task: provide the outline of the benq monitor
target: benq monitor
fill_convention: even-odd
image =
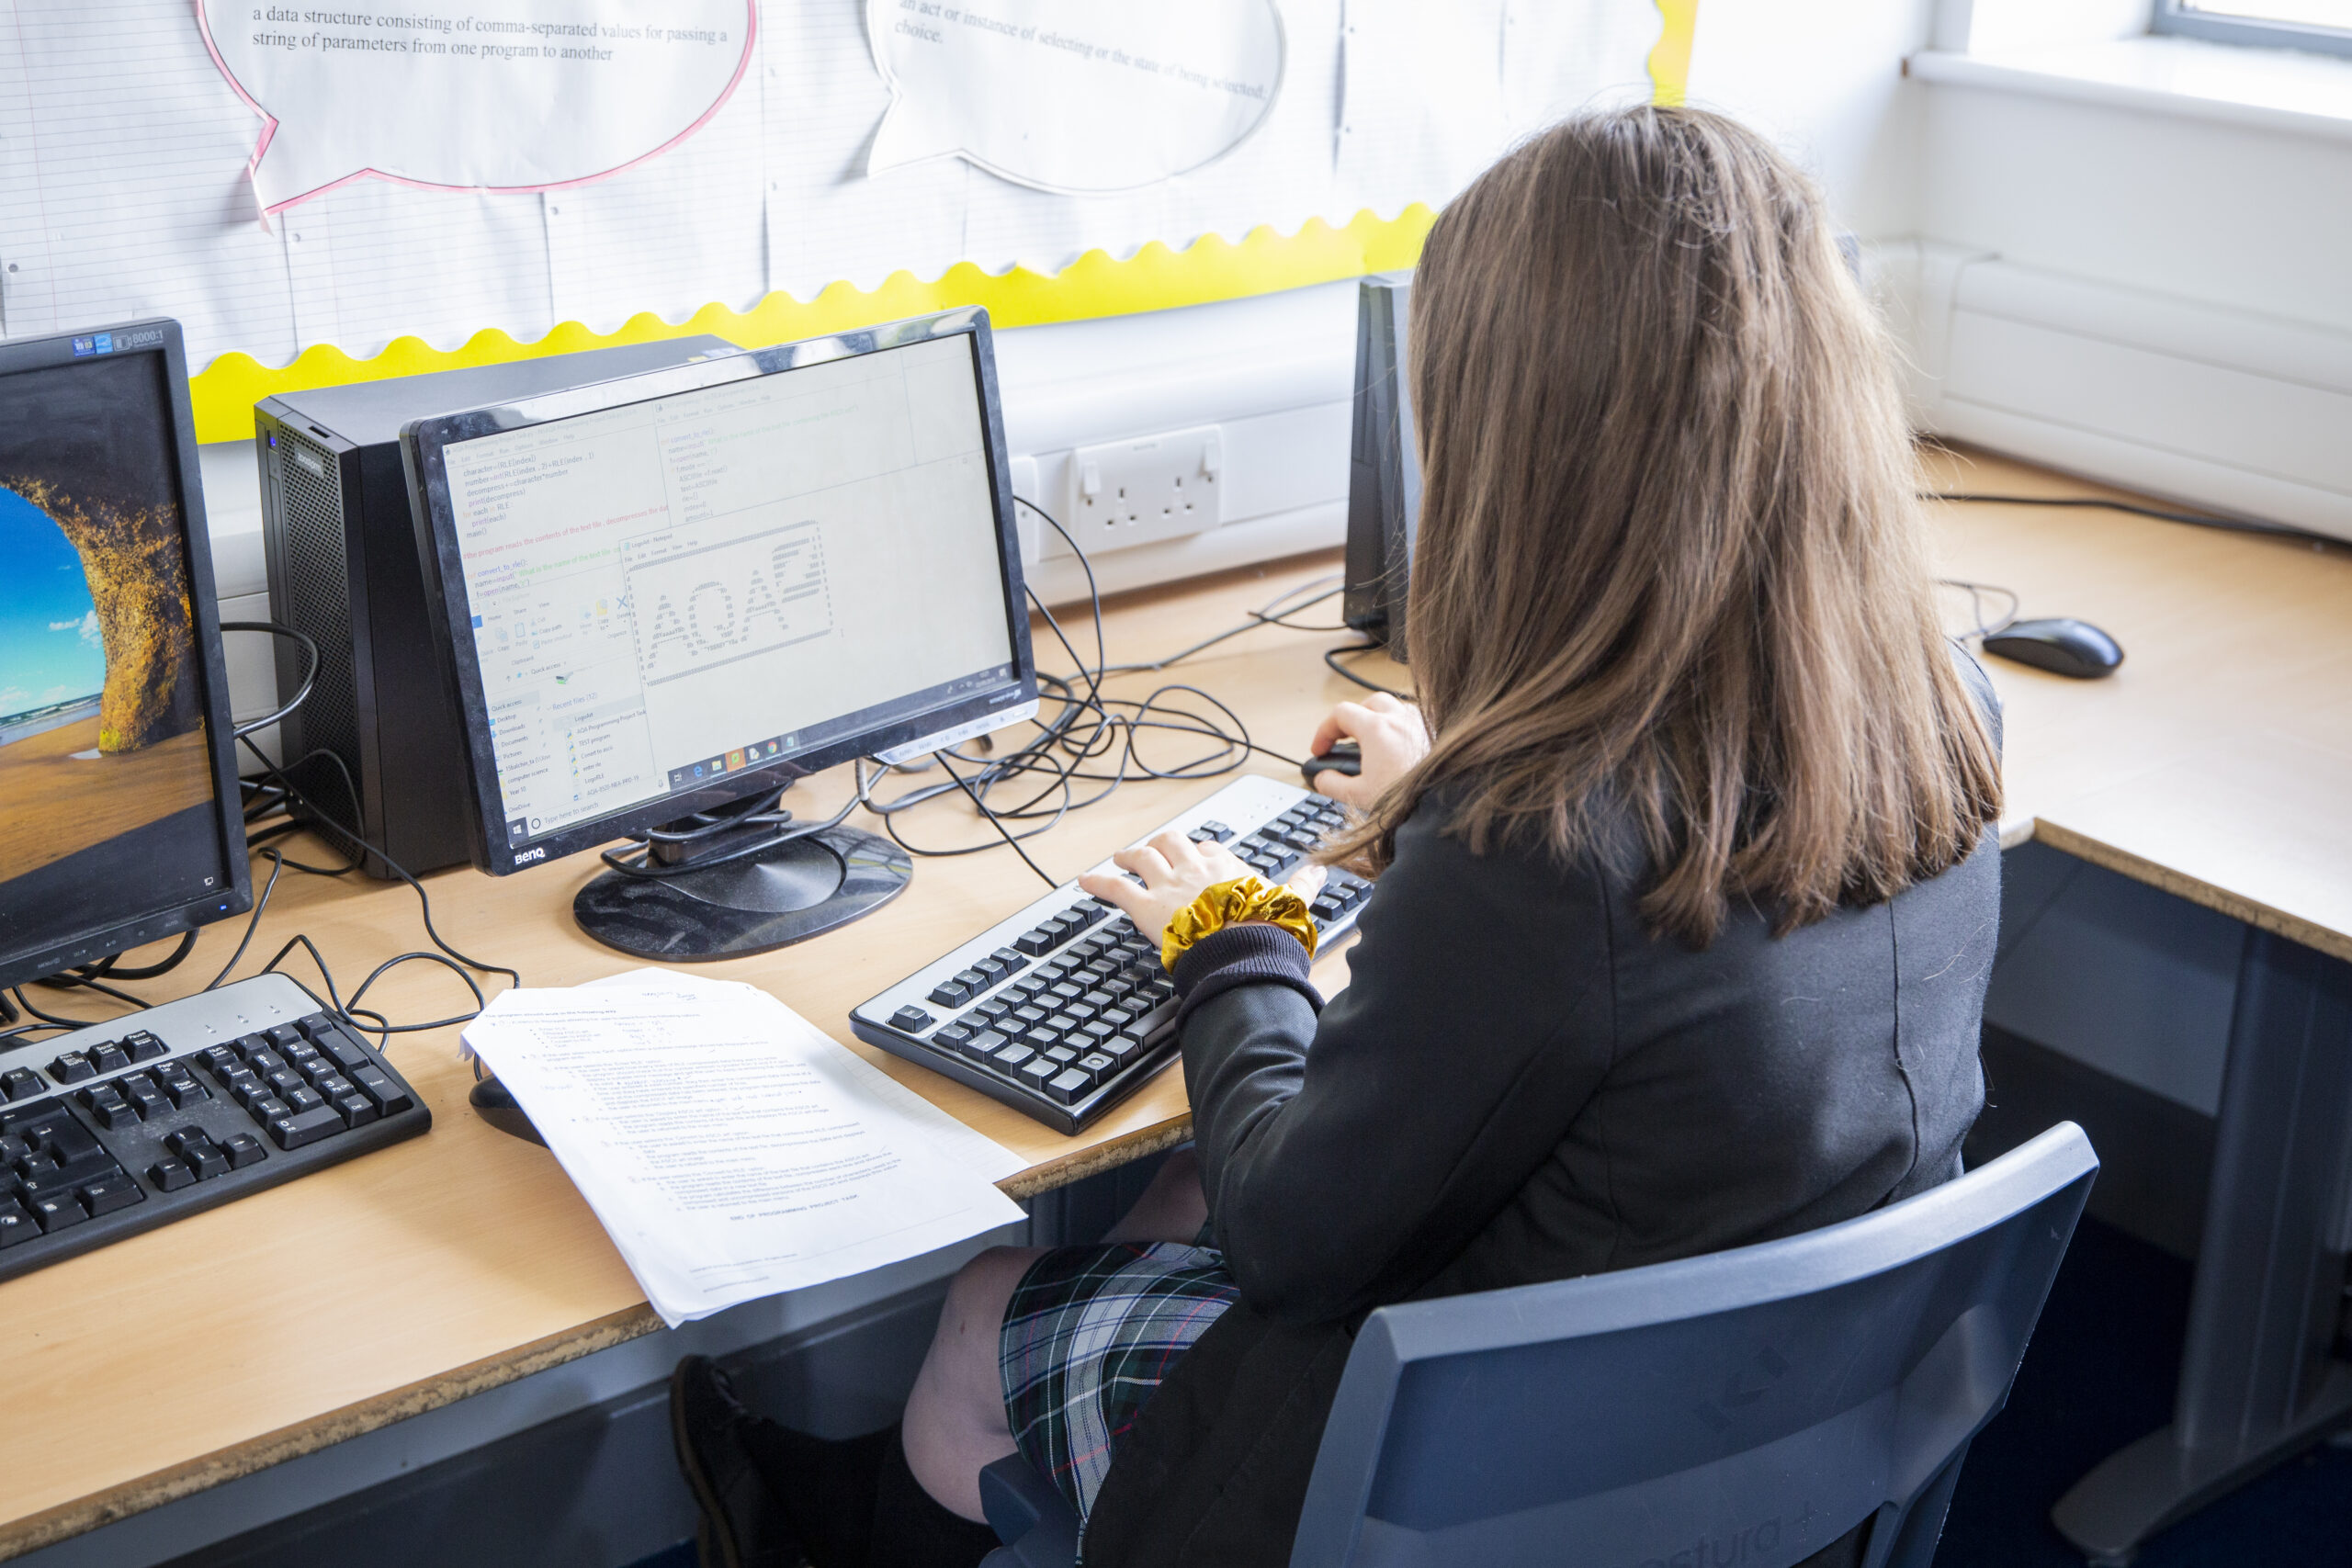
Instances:
[[[244,911],[251,898],[229,706],[181,333],[176,321],[150,319],[92,331],[0,343],[0,987],[47,976]]]
[[[1035,715],[1037,693],[987,316],[973,308],[412,423],[401,434],[447,675],[465,720],[474,862],[495,875],[628,837],[645,844],[581,889],[574,915],[597,940],[643,956],[694,960],[763,951],[857,918],[899,890],[910,864],[895,844],[836,824],[812,833],[773,807],[791,780],[860,757],[903,758]]]

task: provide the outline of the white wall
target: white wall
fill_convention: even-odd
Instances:
[[[1918,171],[1918,232],[1933,239],[1996,253],[2007,261],[2278,317],[2352,330],[2352,141],[2229,125],[2206,119],[1950,84],[1919,85],[1925,88]]]
[[[1918,237],[2076,276],[2340,329],[2352,327],[2352,141],[1905,77],[1904,58],[1928,46],[2007,51],[2123,36],[2144,29],[2149,0],[1706,0],[1702,6],[1690,73],[1690,101],[1736,114],[1767,129],[1823,180],[1842,221],[1868,241]]]
[[[1690,102],[1739,116],[1767,130],[1822,181],[1842,224],[1867,240],[1912,235],[1918,231],[1918,85],[1905,80],[1901,62],[1929,41],[1934,0],[1702,0],[1690,76]]]

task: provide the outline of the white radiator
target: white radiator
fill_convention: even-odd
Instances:
[[[1905,242],[1874,247],[1871,278],[1912,358],[1915,415],[1928,431],[2069,471],[2224,513],[2283,522],[2352,540],[2352,333],[2043,271],[1947,245]]]

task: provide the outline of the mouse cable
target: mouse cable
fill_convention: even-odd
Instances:
[[[1971,504],[1992,504],[2108,510],[2164,521],[2225,531],[2290,538],[2341,547],[2345,540],[2296,525],[2153,507],[2134,502],[2094,497],[2050,497],[1971,492],[1918,491],[1918,499]]]
[[[2016,591],[2001,585],[1938,578],[1937,586],[1967,592],[1971,598],[1973,627],[1965,636],[1981,639],[2000,634],[2017,622],[2021,607],[2021,599]],[[1984,613],[1983,595],[1987,593],[2000,594],[2007,599],[2007,608],[1995,621],[1988,623]]]
[[[1357,685],[1379,694],[1388,694],[1408,702],[1416,700],[1412,693],[1399,690],[1376,682],[1349,669],[1339,661],[1339,655],[1377,650],[1383,645],[1368,640],[1361,643],[1326,649],[1322,656],[1324,663],[1336,673]]]
[[[942,750],[931,753],[967,796],[970,798],[976,809],[995,827],[1005,843],[1013,849],[1022,861],[1051,888],[1058,888],[1059,883],[1039,866],[1016,837],[1012,834],[1000,818],[984,805],[968,782],[956,773]]]

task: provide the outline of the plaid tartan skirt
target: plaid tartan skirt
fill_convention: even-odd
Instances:
[[[1114,1447],[1181,1357],[1239,1294],[1218,1250],[1200,1246],[1136,1243],[1055,1249],[1039,1258],[1024,1275],[1010,1301],[1000,1340],[1001,1371],[1009,1423],[1020,1452],[1043,1473],[1050,1477],[1083,1521],[1110,1467]]]

